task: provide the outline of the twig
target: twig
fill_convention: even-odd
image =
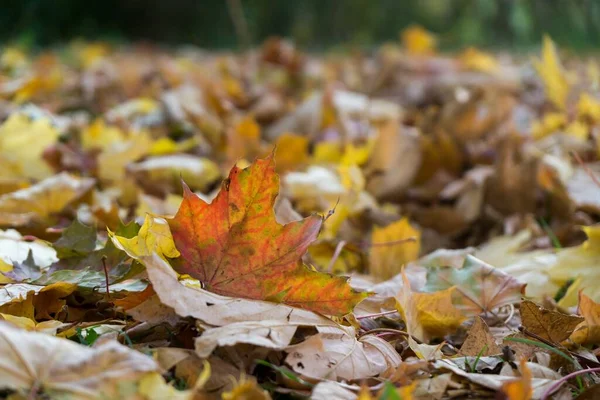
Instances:
[[[370,330],[360,335],[359,334],[359,338],[367,335],[384,332],[393,333],[407,337],[409,337],[419,344],[424,344],[421,340],[417,338],[405,331],[389,328],[377,328]]]
[[[240,44],[243,49],[247,49],[250,48],[250,38],[247,21],[246,20],[241,2],[240,0],[227,0],[227,7],[237,36]]]
[[[374,243],[362,242],[363,246],[368,247],[377,247],[392,246],[409,242],[416,242],[417,238],[413,236],[414,237],[410,237],[397,240],[393,241],[385,242]]]
[[[110,291],[109,286],[109,279],[108,270],[106,264],[106,260],[107,258],[105,254],[103,257],[102,255],[102,260],[103,268],[105,276],[106,290],[106,294],[108,302],[109,301],[111,301]]]
[[[600,181],[584,162],[576,151],[571,151],[570,153],[577,162],[584,170],[592,180],[599,188],[600,186]]]
[[[370,318],[375,318],[392,314],[398,313],[398,311],[386,311],[388,312],[384,312],[378,313],[365,315],[354,317],[358,320]]]
[[[341,253],[341,252],[346,244],[346,241],[342,240],[337,244],[334,253],[329,263],[327,270],[330,274],[333,272],[333,268],[335,263],[339,257]]]

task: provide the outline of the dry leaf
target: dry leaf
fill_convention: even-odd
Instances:
[[[454,299],[456,307],[467,315],[478,315],[482,313],[488,313],[500,307],[511,304],[518,303],[524,293],[525,285],[514,278],[468,254],[461,269],[451,268],[431,269],[428,275],[427,291],[436,291],[452,287],[456,287]]]
[[[258,161],[244,170],[234,166],[213,203],[207,204],[184,186],[184,200],[177,214],[169,223],[177,249],[181,252],[181,260],[174,265],[177,270],[200,280],[206,289],[219,294],[252,299],[276,301],[330,315],[344,315],[351,311],[355,304],[367,296],[351,289],[344,278],[321,273],[311,270],[303,264],[300,258],[315,239],[321,227],[323,218],[316,215],[284,225],[277,224],[273,207],[279,188],[278,178],[274,171],[273,158]]]
[[[495,339],[490,332],[489,327],[481,317],[475,317],[474,322],[467,334],[467,336],[460,349],[460,354],[467,356],[486,356],[495,355],[501,353],[501,349],[496,343]]]
[[[371,249],[369,255],[369,272],[376,278],[383,280],[389,279],[396,275],[401,271],[402,267],[418,258],[420,247],[420,231],[411,225],[407,218],[403,218],[383,228],[374,227],[371,237]]]
[[[359,380],[378,375],[390,368],[398,367],[401,362],[400,357],[392,346],[382,339],[372,335],[366,335],[357,340],[352,328],[330,327],[317,327],[319,333],[296,345],[290,346],[286,349],[287,355],[285,361],[296,372],[304,376],[315,379],[339,380]]]
[[[81,197],[93,187],[95,180],[90,178],[79,178],[67,173],[62,173],[46,179],[31,187],[0,196],[0,225],[22,226],[34,221],[40,222],[53,215],[60,212],[66,207]]]
[[[546,340],[557,344],[568,338],[579,324],[585,319],[574,315],[569,315],[556,311],[545,309],[528,300],[524,300],[520,305],[520,309],[522,324],[528,331]]]
[[[20,391],[27,393],[42,390],[50,396],[67,396],[74,399],[94,399],[102,392],[110,393],[119,382],[139,380],[148,372],[158,371],[158,365],[149,357],[115,342],[108,342],[95,348],[89,348],[65,339],[56,338],[40,333],[27,332],[4,322],[0,322],[0,348],[3,355],[0,359],[0,387]]]

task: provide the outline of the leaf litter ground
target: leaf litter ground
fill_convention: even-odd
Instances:
[[[600,144],[600,69],[595,58],[562,57],[549,36],[543,39],[540,56],[532,60],[470,48],[452,55],[436,52],[436,37],[418,26],[403,31],[400,44],[387,44],[369,53],[309,55],[276,37],[243,54],[208,54],[195,49],[177,50],[76,42],[57,51],[30,53],[16,47],[3,48],[0,63],[0,388],[5,398],[226,399],[313,398],[318,399],[429,399],[476,398],[539,399],[594,398],[599,389],[600,303]]]

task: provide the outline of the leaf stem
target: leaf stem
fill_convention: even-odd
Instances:
[[[570,379],[578,376],[583,374],[595,372],[600,372],[600,367],[598,368],[593,368],[576,371],[569,374],[565,376],[558,380],[554,383],[545,391],[541,397],[541,400],[545,400],[555,391],[561,387],[564,383]]]

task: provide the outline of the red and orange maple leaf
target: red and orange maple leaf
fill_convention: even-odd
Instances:
[[[321,216],[315,215],[282,226],[276,221],[273,206],[279,191],[279,179],[274,169],[273,156],[257,160],[245,170],[234,166],[214,201],[208,205],[184,185],[184,199],[175,217],[169,221],[175,244],[182,257],[173,265],[177,272],[187,274],[201,281],[205,289],[226,296],[275,301],[329,315],[343,315],[352,311],[353,307],[368,294],[353,291],[347,283],[347,279],[311,270],[303,264],[301,258],[320,231],[323,221]]]

